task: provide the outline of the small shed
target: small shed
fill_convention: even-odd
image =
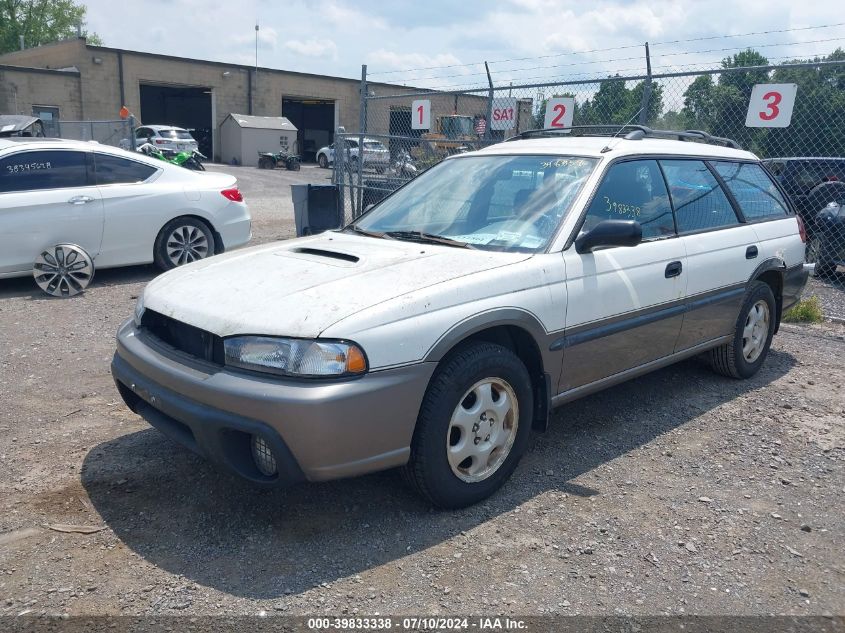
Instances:
[[[298,153],[297,142],[297,128],[285,117],[254,116],[230,113],[220,126],[221,136],[221,161],[230,164],[234,161],[241,165],[257,166],[259,152],[279,152]]]

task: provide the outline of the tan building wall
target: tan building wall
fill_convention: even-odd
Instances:
[[[0,114],[32,114],[32,105],[60,107],[60,117],[69,120],[77,120],[81,118],[81,90],[79,73],[20,68],[12,66],[0,66]]]

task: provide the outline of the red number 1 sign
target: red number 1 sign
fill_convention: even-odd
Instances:
[[[415,130],[426,130],[430,129],[430,125],[431,107],[430,100],[412,100],[411,115],[411,128]]]
[[[757,84],[753,88],[749,103],[746,121],[746,127],[768,128],[789,127],[797,92],[797,84]]]

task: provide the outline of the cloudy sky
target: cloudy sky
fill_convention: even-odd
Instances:
[[[835,0],[596,0],[591,2],[560,0],[384,0],[123,0],[118,11],[114,0],[84,0],[88,8],[88,29],[99,34],[107,46],[251,65],[255,60],[255,20],[260,21],[259,66],[359,78],[362,63],[368,64],[372,79],[432,87],[468,87],[487,83],[480,62],[488,59],[495,82],[580,78],[615,72],[632,75],[643,71],[642,42],[651,41],[653,66],[658,70],[680,70],[696,66],[716,66],[721,58],[750,45],[774,61],[827,54],[845,42],[845,18]],[[409,68],[420,69],[413,72],[390,72]]]

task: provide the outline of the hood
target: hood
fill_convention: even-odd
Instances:
[[[144,292],[144,304],[146,308],[221,336],[237,334],[259,334],[298,337],[316,337],[332,324],[361,311],[411,292],[457,278],[526,260],[531,254],[494,252],[382,239],[332,232],[317,236],[285,241],[237,251],[175,269],[150,282]]]

